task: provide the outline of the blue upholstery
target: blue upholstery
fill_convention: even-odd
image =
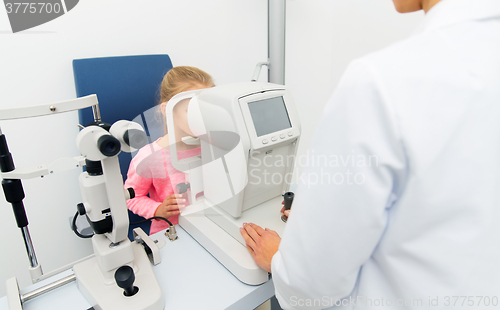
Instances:
[[[159,99],[159,88],[164,75],[173,67],[169,55],[141,55],[137,56],[130,56],[78,59],[73,60],[73,68],[77,98],[91,94],[97,94],[102,121],[111,124],[119,120],[132,120],[157,104]],[[119,156],[121,172],[125,181],[132,154],[122,152]],[[81,124],[85,126],[93,121],[93,116],[91,108],[79,110],[79,119]],[[162,132],[162,128],[145,128],[152,141],[158,138],[158,134]],[[135,222],[144,219],[129,211],[130,222]],[[147,233],[149,233],[150,223],[139,225]],[[133,226],[129,231],[129,238],[131,238]]]

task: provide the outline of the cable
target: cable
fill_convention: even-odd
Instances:
[[[140,224],[153,220],[153,219],[162,220],[166,222],[171,226],[175,226],[167,219],[162,217],[158,217],[154,216],[156,217],[152,217],[138,222],[130,223],[130,225],[136,225]]]
[[[170,241],[174,241],[178,239],[178,238],[175,227],[169,220],[163,217],[155,217],[157,216],[146,219],[138,222],[130,223],[130,225],[136,225],[150,221],[154,219],[161,220],[162,220],[168,223],[169,225],[170,226],[166,229],[165,236],[167,236],[168,237]]]
[[[77,227],[76,225],[76,221],[79,214],[78,210],[75,214],[75,216],[73,218],[71,227],[72,229],[78,237],[83,238],[92,238],[94,234],[88,235],[83,235],[79,232]]]
[[[75,216],[73,218],[71,227],[72,229],[78,237],[83,238],[91,238],[95,235],[94,234],[88,235],[84,235],[79,232],[78,229],[76,225],[76,221],[79,214],[78,210],[75,214]],[[138,222],[130,223],[130,225],[136,225],[140,224],[153,220],[153,219],[162,220],[168,223],[170,227],[174,227],[174,226],[168,219],[161,217],[152,217]]]

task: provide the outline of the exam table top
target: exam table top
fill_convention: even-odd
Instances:
[[[250,286],[241,282],[235,277],[188,234],[182,228],[177,225],[178,240],[171,242],[161,232],[152,236],[153,239],[166,239],[166,244],[160,251],[162,262],[153,268],[162,290],[165,301],[165,309],[253,309],[261,304],[274,295],[274,288],[272,280],[258,286]],[[24,304],[24,309],[29,310],[33,309],[40,310],[48,309],[52,310],[65,309],[85,310],[90,309],[90,305],[77,288],[76,282],[73,282],[29,301]],[[21,294],[26,293],[72,273],[67,271],[21,290]],[[0,299],[0,310],[8,310],[7,298],[5,296]]]

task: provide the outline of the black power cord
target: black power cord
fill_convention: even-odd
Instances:
[[[74,216],[73,218],[71,227],[72,229],[78,237],[83,238],[92,238],[94,234],[88,235],[84,235],[79,232],[77,227],[76,225],[76,221],[79,214],[79,212],[77,211]]]
[[[140,224],[153,220],[153,219],[162,220],[166,222],[171,226],[173,226],[173,224],[167,219],[163,217],[155,217],[157,216],[153,217],[140,221],[132,223],[129,224],[132,225],[136,225]]]
[[[78,210],[75,214],[75,216],[73,218],[71,227],[74,232],[78,237],[83,238],[91,238],[95,235],[94,234],[88,235],[84,235],[79,232],[76,223],[76,221],[79,214]],[[152,217],[138,222],[130,223],[130,225],[136,225],[140,224],[153,220],[153,219],[162,220],[166,222],[172,227],[174,226],[168,219],[161,217]]]

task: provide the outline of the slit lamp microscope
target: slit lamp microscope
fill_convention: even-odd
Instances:
[[[20,295],[16,278],[12,278],[7,281],[7,295],[10,310],[22,309],[22,304],[30,299],[43,293],[76,280],[79,289],[95,310],[127,309],[134,310],[140,309],[157,310],[164,309],[164,301],[160,287],[151,266],[160,263],[159,249],[157,244],[139,228],[134,229],[135,242],[129,241],[128,236],[129,221],[126,200],[134,197],[132,189],[124,190],[123,182],[117,155],[122,151],[130,152],[138,149],[147,143],[147,136],[139,124],[127,121],[119,121],[110,126],[101,122],[96,94],[72,100],[51,105],[12,109],[0,111],[0,119],[13,119],[48,115],[76,110],[89,107],[93,108],[95,122],[83,128],[77,136],[77,146],[82,156],[57,160],[53,164],[30,168],[16,169],[4,135],[0,132],[0,161],[2,184],[6,199],[12,205],[17,223],[22,232],[30,263],[30,273],[34,283],[45,277],[37,260],[28,228],[28,222],[23,203],[24,195],[21,179],[40,177],[51,173],[86,166],[86,171],[80,174],[79,183],[83,202],[77,206],[79,215],[85,215],[94,233],[92,240],[94,255],[76,263],[72,267],[74,274],[31,293]]]

